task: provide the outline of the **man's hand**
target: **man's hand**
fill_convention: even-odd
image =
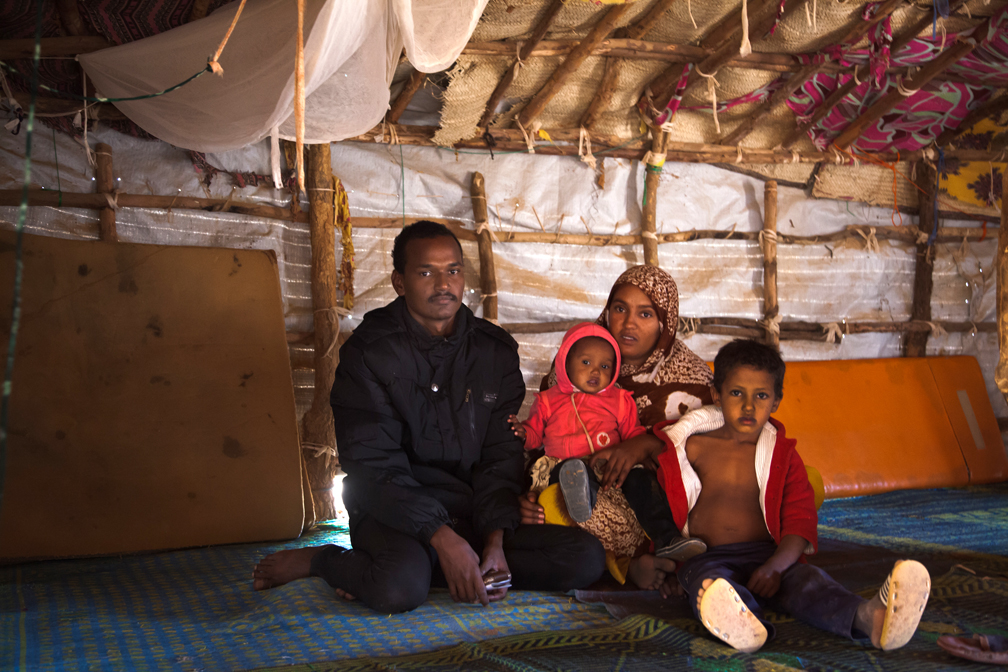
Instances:
[[[496,530],[488,535],[485,541],[480,567],[481,579],[489,571],[499,571],[510,572],[502,546],[503,536],[503,530]],[[503,599],[509,589],[505,587],[487,592],[488,601],[493,602]]]
[[[593,468],[597,462],[604,461],[603,474],[600,484],[602,490],[612,487],[620,487],[631,470],[636,464],[643,463],[657,454],[662,445],[661,439],[649,434],[644,434],[636,437],[629,439],[610,449],[597,453],[590,458],[589,463]]]
[[[521,518],[520,524],[543,524],[545,520],[544,508],[537,503],[537,495],[533,492],[528,492],[519,496],[518,500]]]
[[[444,525],[431,536],[430,544],[436,550],[442,570],[446,578],[451,596],[457,602],[473,603],[479,601],[485,606],[490,602],[483,582],[479,558],[471,546],[448,525]]]

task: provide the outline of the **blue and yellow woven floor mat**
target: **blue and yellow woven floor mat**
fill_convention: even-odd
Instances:
[[[707,636],[682,604],[657,604],[640,594],[596,593],[579,600],[557,594],[516,591],[490,609],[455,605],[445,591],[436,591],[418,611],[392,617],[373,614],[360,605],[336,600],[326,583],[313,578],[259,593],[251,590],[251,569],[257,559],[274,550],[323,543],[346,543],[346,529],[332,524],[287,544],[225,546],[132,557],[35,563],[0,568],[0,670],[241,670],[276,667],[291,670],[378,669],[575,669],[816,670],[952,670],[991,669],[950,657],[933,644],[940,633],[962,631],[1008,634],[1008,484],[953,490],[914,491],[827,502],[820,512],[820,554],[815,561],[852,589],[870,595],[896,557],[913,556],[925,562],[933,576],[933,594],[918,633],[905,649],[887,654],[825,634],[787,618],[777,619],[778,637],[755,656],[736,653]]]

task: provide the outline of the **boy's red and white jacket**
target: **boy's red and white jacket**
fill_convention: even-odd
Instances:
[[[584,457],[646,432],[639,421],[636,405],[629,391],[616,387],[621,363],[618,345],[608,330],[595,323],[580,323],[567,331],[554,361],[558,384],[547,390],[537,394],[528,419],[522,423],[526,430],[525,449],[530,450],[543,446],[547,455],[561,459]],[[591,336],[601,337],[611,344],[615,353],[615,363],[610,384],[599,392],[592,394],[582,392],[573,386],[566,371],[565,365],[568,352],[577,340]]]
[[[760,504],[769,533],[777,544],[786,535],[798,535],[808,542],[804,554],[814,554],[817,549],[817,513],[814,501],[814,494],[803,462],[795,448],[796,440],[785,436],[784,425],[771,417],[758,438],[754,465],[760,490]],[[667,450],[658,456],[658,479],[665,491],[676,523],[684,536],[688,537],[688,517],[702,490],[702,483],[687,459],[685,445],[690,436],[716,430],[724,425],[724,417],[719,406],[709,405],[688,413],[673,424],[661,424],[655,427],[655,435],[665,441]]]

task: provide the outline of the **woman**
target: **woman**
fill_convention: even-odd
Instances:
[[[677,419],[686,412],[712,402],[709,385],[713,374],[705,362],[677,339],[678,315],[678,291],[675,282],[665,271],[653,266],[636,266],[623,273],[614,283],[605,308],[597,322],[608,329],[619,345],[622,362],[618,383],[633,394],[642,424],[649,428],[660,422]],[[592,459],[592,466],[603,461],[601,483],[604,490],[617,492],[630,470],[637,464],[654,465],[653,458],[664,444],[650,432],[595,455]],[[633,559],[625,572],[640,588],[655,588],[674,567],[674,563],[646,554]],[[607,531],[634,536],[642,532],[628,507],[616,497],[616,511],[604,511]],[[520,500],[522,508],[522,523],[545,523],[545,512],[533,492]],[[543,381],[542,388],[548,388],[557,382],[554,370]],[[610,550],[615,545],[600,537]],[[625,517],[622,526],[612,521]]]

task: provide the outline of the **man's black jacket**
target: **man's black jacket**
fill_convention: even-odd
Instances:
[[[346,473],[342,494],[353,524],[366,514],[427,544],[439,526],[466,521],[481,537],[497,529],[514,530],[520,521],[517,499],[523,473],[523,445],[508,424],[508,415],[518,412],[525,392],[516,343],[503,329],[474,316],[466,306],[459,308],[454,333],[447,338],[433,337],[410,316],[402,296],[387,306],[369,312],[341,349],[331,395],[340,465]]]

